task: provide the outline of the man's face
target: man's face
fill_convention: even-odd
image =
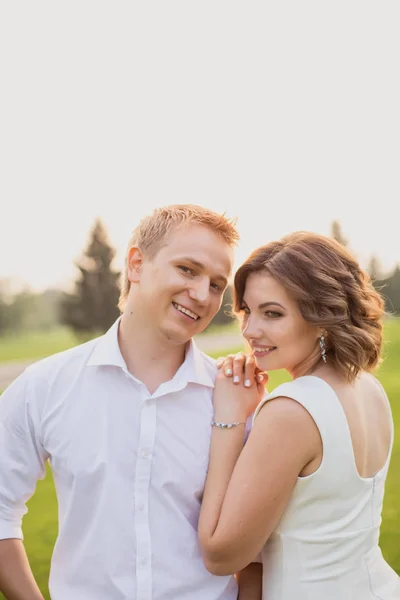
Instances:
[[[133,260],[130,264],[131,295],[133,294],[133,307],[152,331],[156,330],[169,340],[178,344],[184,343],[205,329],[220,308],[223,296],[233,266],[233,249],[218,235],[203,225],[192,224],[179,227],[171,231],[163,246],[152,259],[142,258],[138,273],[134,271]]]

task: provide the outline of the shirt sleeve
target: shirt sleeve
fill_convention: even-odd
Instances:
[[[0,397],[0,539],[23,538],[22,529],[22,516],[27,513],[26,503],[35,491],[37,480],[45,477],[45,464],[48,457],[40,441],[40,424],[32,384],[29,380],[29,376],[26,371],[12,383]]]

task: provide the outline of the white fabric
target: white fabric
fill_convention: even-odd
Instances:
[[[378,545],[384,489],[390,458],[390,452],[384,467],[372,478],[361,478],[357,472],[349,429],[345,413],[335,392],[323,379],[313,376],[305,376],[279,386],[260,404],[255,413],[255,419],[263,403],[281,395],[291,398],[303,405],[313,418],[320,432],[323,445],[323,458],[320,466],[315,473],[298,479],[291,499],[279,524],[262,551],[263,573],[263,600],[400,600],[400,579],[384,560]]]
[[[237,596],[237,586],[234,577],[219,577],[209,574],[203,565],[197,537],[198,518],[207,469],[211,433],[212,397],[216,368],[214,361],[199,351],[195,344],[191,343],[184,363],[171,381],[163,383],[152,396],[145,386],[129,373],[118,346],[118,320],[105,336],[43,360],[29,367],[0,397],[0,538],[22,538],[21,522],[26,502],[33,493],[37,479],[43,477],[47,458],[54,476],[59,508],[59,534],[52,559],[50,579],[51,600],[234,600]]]

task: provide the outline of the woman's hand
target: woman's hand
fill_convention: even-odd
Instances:
[[[213,399],[214,409],[214,419],[225,423],[238,422],[245,422],[252,413],[265,394],[265,385],[268,379],[267,374],[262,372],[256,365],[254,357],[240,352],[237,354],[218,359],[217,363],[219,370],[216,381]]]
[[[260,383],[266,384],[268,381],[268,374],[262,371],[257,365],[253,356],[244,354],[243,352],[239,352],[236,354],[230,354],[225,357],[219,357],[216,362],[218,370],[223,369],[224,373],[227,377],[232,377],[233,384],[238,384],[242,382],[246,385],[246,381],[251,381],[255,378]]]

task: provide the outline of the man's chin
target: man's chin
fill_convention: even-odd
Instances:
[[[185,344],[191,340],[194,336],[203,331],[203,328],[194,328],[191,330],[184,328],[174,328],[166,328],[163,333],[166,338],[169,342],[177,345],[181,345]]]

